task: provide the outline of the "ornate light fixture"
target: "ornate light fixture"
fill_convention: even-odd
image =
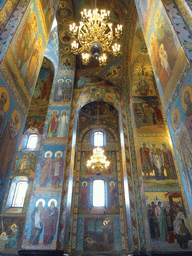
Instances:
[[[93,149],[93,155],[91,156],[91,160],[88,160],[86,166],[92,170],[94,172],[98,174],[99,174],[103,171],[106,171],[108,168],[110,164],[110,162],[106,160],[106,156],[102,153],[104,153],[104,150],[99,147]]]
[[[99,11],[96,7],[96,1],[95,3],[95,8],[93,11],[89,9],[90,10],[84,9],[81,13],[81,20],[79,26],[74,23],[69,26],[71,35],[74,40],[71,45],[71,51],[75,54],[82,53],[82,60],[84,65],[87,65],[91,56],[99,60],[100,67],[106,65],[107,57],[106,53],[111,53],[117,57],[120,53],[120,44],[114,43],[113,42],[117,41],[120,37],[122,33],[122,25],[118,24],[116,28],[114,33],[113,30],[113,24],[109,22],[110,11],[102,10]]]

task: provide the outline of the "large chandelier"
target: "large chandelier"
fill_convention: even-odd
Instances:
[[[103,171],[106,171],[108,168],[110,164],[110,162],[106,160],[106,156],[104,154],[104,150],[102,148],[98,147],[93,149],[93,155],[91,156],[91,160],[88,160],[86,166],[91,169],[92,172],[99,174]]]
[[[74,23],[70,25],[69,30],[70,28],[70,33],[73,39],[75,39],[71,44],[71,49],[72,53],[77,54],[81,53],[83,65],[87,65],[89,62],[91,56],[99,60],[100,67],[106,65],[107,57],[107,53],[114,54],[112,55],[118,56],[120,53],[120,44],[115,43],[120,37],[122,33],[122,25],[118,24],[113,33],[113,24],[109,22],[110,11],[102,10],[99,11],[96,7],[93,11],[89,9],[90,10],[84,9],[81,13],[81,20],[79,26]]]

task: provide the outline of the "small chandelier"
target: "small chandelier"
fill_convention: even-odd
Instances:
[[[106,156],[102,153],[104,153],[104,150],[102,148],[98,147],[93,149],[93,155],[91,156],[91,160],[88,160],[86,166],[92,170],[92,172],[96,172],[94,173],[99,174],[103,171],[106,171],[108,168],[110,164],[110,162],[106,160]]]
[[[118,24],[115,30],[115,34],[113,31],[113,24],[109,22],[110,11],[102,10],[99,11],[96,7],[93,11],[89,9],[90,10],[84,9],[81,13],[81,20],[79,26],[74,23],[70,25],[69,30],[70,28],[70,33],[73,39],[75,39],[71,44],[71,49],[72,53],[77,54],[82,53],[82,59],[83,65],[87,65],[89,62],[91,56],[99,60],[100,67],[106,65],[107,57],[106,53],[110,53],[117,57],[120,53],[120,44],[114,43],[113,42],[117,41],[120,37],[122,33],[122,25]]]

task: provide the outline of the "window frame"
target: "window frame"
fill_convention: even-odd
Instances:
[[[104,180],[105,179],[101,179],[102,178],[98,179],[94,179],[92,183],[92,206],[95,208],[99,208],[106,207],[106,190],[105,186],[106,188],[106,184]],[[101,205],[94,205],[94,197],[95,199],[94,194],[94,184],[97,184],[95,183],[99,181],[102,181],[103,185],[103,204]],[[100,188],[101,190],[101,187]]]
[[[14,193],[12,200],[11,207],[16,208],[23,208],[25,200],[26,195],[27,193],[28,185],[29,185],[27,181],[26,181],[21,180],[17,182]],[[27,185],[25,192],[25,194],[23,198],[22,196],[22,201],[19,205],[18,202],[16,205],[16,203],[18,199],[18,197],[17,199],[18,195],[20,192],[19,190],[24,188],[19,188],[19,187],[22,183]]]
[[[26,148],[30,150],[30,149],[34,149],[37,148],[38,140],[38,134],[30,134],[28,137],[28,139],[27,143]],[[31,136],[32,137],[36,137],[36,142],[35,147],[30,147],[29,145]]]
[[[106,131],[102,129],[94,129],[91,134],[91,143],[93,147],[101,147],[101,148],[106,146]],[[95,146],[94,141],[94,137],[95,139],[94,134],[97,132],[101,132],[103,135],[103,146]]]
[[[29,187],[29,181],[27,177],[25,176],[16,176],[12,181],[10,187],[8,195],[6,202],[5,208],[7,209],[10,208],[23,208],[25,203],[25,201]],[[17,190],[17,188],[21,182],[23,182],[27,183],[27,187],[26,190],[25,195],[22,202],[22,206],[14,205],[14,201],[18,200],[16,199],[15,198]]]

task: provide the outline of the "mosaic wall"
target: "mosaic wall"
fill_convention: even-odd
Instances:
[[[3,206],[1,213],[1,225],[2,243],[0,247],[0,251],[8,250],[9,253],[17,251],[21,246],[21,244],[24,226],[24,222],[28,207],[29,201],[31,195],[33,184],[36,167],[38,161],[41,138],[43,132],[45,120],[46,115],[49,101],[50,94],[52,86],[53,76],[53,68],[50,62],[45,59],[42,66],[31,103],[28,114],[23,134],[20,138],[19,150],[16,153],[14,158],[12,155],[12,159],[14,159],[12,168],[10,168],[11,174],[9,179],[9,183],[7,187],[4,199]],[[28,186],[23,207],[12,207],[13,200],[13,196],[15,192],[14,184],[17,185],[17,182],[27,181]],[[35,149],[28,149],[27,146],[28,141],[31,134],[38,134],[38,143]],[[2,117],[5,122],[6,115],[5,115],[9,108],[7,110]],[[4,104],[10,103],[10,99],[11,98],[7,97],[8,101]],[[3,121],[2,123],[2,130],[3,128]],[[54,163],[57,162],[53,160]]]
[[[131,75],[132,81],[132,100],[131,98],[134,120],[134,136],[137,147],[138,171],[142,178],[140,179],[141,189],[144,193],[144,198],[147,208],[147,216],[149,227],[149,235],[151,239],[151,245],[153,250],[180,250],[188,247],[192,248],[192,244],[188,243],[190,239],[190,221],[186,198],[181,185],[181,180],[182,176],[179,172],[173,149],[175,144],[172,145],[167,124],[165,121],[164,115],[154,76],[140,27],[136,27],[132,57],[132,71]],[[186,230],[186,242],[178,240],[178,234],[179,216],[181,216]],[[183,107],[185,111],[190,104],[190,85],[186,85],[187,94],[183,93]],[[181,148],[181,140],[177,146]],[[180,119],[178,113],[175,109],[175,112]],[[180,154],[184,150],[180,148]],[[172,125],[175,123],[172,120]],[[184,188],[186,186],[184,182]]]
[[[121,252],[125,251],[125,231],[120,223],[125,220],[124,211],[124,200],[122,186],[122,174],[118,148],[119,141],[118,134],[119,129],[117,112],[112,105],[101,101],[97,102],[93,102],[86,105],[81,109],[79,116],[79,127],[78,150],[76,166],[76,172],[74,184],[73,205],[73,220],[71,240],[72,244],[68,244],[73,252],[111,252]],[[92,154],[93,144],[93,131],[99,127],[105,133],[106,139],[105,154],[110,163],[110,167],[98,176],[86,166],[86,163],[90,158]],[[93,182],[96,180],[103,180],[105,185],[105,207],[93,207]],[[109,125],[110,121],[113,116],[113,124]],[[99,116],[99,125],[97,122],[97,116]],[[81,123],[85,123],[82,128]],[[100,127],[107,127],[106,129]]]

